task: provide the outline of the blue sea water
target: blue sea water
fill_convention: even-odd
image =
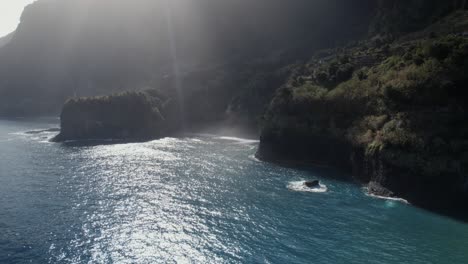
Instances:
[[[468,263],[468,224],[463,223],[416,208],[402,202],[379,199],[367,196],[363,188],[350,182],[335,180],[336,173],[320,169],[306,171],[291,169],[257,161],[253,158],[258,142],[210,135],[195,135],[179,138],[170,138],[142,143],[102,142],[71,142],[59,144],[47,142],[54,132],[37,132],[42,129],[57,127],[57,119],[29,120],[0,121],[0,263],[279,263],[406,263],[411,264],[434,263]],[[326,187],[326,192],[309,192],[301,188],[301,181],[318,178]]]

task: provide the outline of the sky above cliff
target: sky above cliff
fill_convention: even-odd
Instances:
[[[36,0],[0,0],[0,37],[4,36],[10,33],[15,30],[20,20],[21,14],[25,6],[35,1]]]

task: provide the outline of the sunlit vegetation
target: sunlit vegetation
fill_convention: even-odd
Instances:
[[[408,187],[427,184],[432,188],[441,176],[454,193],[466,192],[465,188],[463,172],[468,168],[468,126],[466,122],[468,75],[468,38],[460,33],[449,33],[433,32],[428,34],[420,33],[421,38],[385,38],[379,37],[337,50],[330,56],[317,55],[307,64],[297,66],[286,86],[277,93],[264,117],[260,154],[287,158],[296,152],[299,158],[317,160],[330,164],[340,163],[349,169],[362,166],[360,176],[367,180],[383,175],[391,168],[394,174],[405,175]],[[381,176],[387,186],[405,195],[405,190],[392,185],[394,179]],[[363,153],[361,163],[355,163],[359,153]],[[449,17],[457,20],[462,16],[458,13]],[[363,165],[371,161],[373,165]]]

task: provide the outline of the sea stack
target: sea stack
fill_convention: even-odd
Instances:
[[[146,140],[164,137],[177,130],[179,122],[177,122],[177,109],[171,99],[164,96],[156,90],[145,90],[147,91],[129,92],[121,93],[108,96],[72,99],[66,102],[62,110],[61,117],[61,127],[60,134],[55,137],[52,141],[59,142],[69,140],[104,139],[133,140]]]

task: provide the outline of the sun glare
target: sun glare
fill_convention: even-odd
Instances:
[[[0,37],[9,34],[15,30],[20,21],[21,14],[25,6],[35,1],[36,0],[0,0]]]

